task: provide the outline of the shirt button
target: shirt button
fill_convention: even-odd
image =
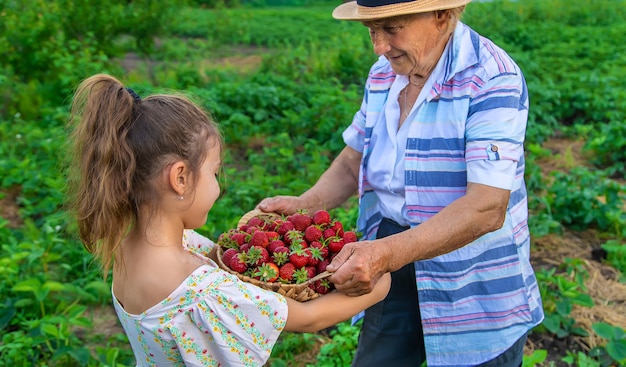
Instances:
[[[498,150],[498,146],[494,145],[491,146],[491,151],[493,152],[497,152]]]

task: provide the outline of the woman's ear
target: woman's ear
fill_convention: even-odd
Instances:
[[[185,192],[190,186],[189,170],[186,164],[181,161],[177,161],[170,167],[169,172],[169,183],[172,189],[180,196],[184,196]]]

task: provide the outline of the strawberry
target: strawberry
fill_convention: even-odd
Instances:
[[[318,241],[323,237],[323,233],[319,226],[313,225],[309,225],[305,230],[305,239],[309,242]]]
[[[248,268],[247,264],[246,263],[246,258],[245,254],[241,253],[239,253],[231,258],[230,262],[227,264],[230,268],[236,272],[241,273],[245,273]]]
[[[236,232],[236,230],[229,230],[229,231],[221,233],[218,237],[217,244],[223,248],[236,248],[238,247],[238,243],[233,239],[233,236]]]
[[[263,219],[257,216],[250,218],[247,223],[248,226],[253,227],[263,227],[264,223]]]
[[[332,288],[332,283],[331,283],[326,279],[319,279],[321,280],[317,280],[314,284],[314,289],[317,293],[321,294],[325,294],[329,292]]]
[[[279,239],[274,239],[276,240],[273,240],[268,244],[267,249],[270,254],[273,254],[276,248],[281,247],[286,247],[284,242],[283,241]]]
[[[309,278],[309,273],[304,266],[303,268],[296,269],[293,274],[293,280],[294,278],[296,284],[302,283],[308,280]]]
[[[227,248],[222,255],[222,258],[221,258],[224,264],[229,264],[231,260],[232,257],[237,255],[239,252],[235,249],[231,248]]]
[[[249,242],[253,246],[267,247],[269,243],[269,242],[266,231],[258,230],[253,233]]]
[[[337,235],[334,229],[329,227],[323,230],[323,238],[326,239],[333,237]]]
[[[260,246],[252,246],[247,252],[247,264],[251,266],[259,266],[270,261],[270,257],[268,251],[264,247]]]
[[[334,220],[330,223],[330,227],[329,228],[333,229],[336,235],[341,236],[343,236],[344,232],[343,224],[338,220]]]
[[[295,229],[289,231],[284,234],[283,239],[286,244],[291,245],[295,243],[299,243],[304,238],[303,233]]]
[[[345,231],[343,235],[343,239],[345,244],[355,242],[358,240],[356,232],[352,231]]]
[[[344,245],[345,244],[342,238],[340,237],[335,236],[328,239],[328,243],[327,243],[329,251],[333,253],[337,253],[340,252]]]
[[[323,258],[327,258],[329,254],[329,251],[326,245],[325,246],[322,242],[314,241],[309,246],[309,247],[319,249],[321,257]]]
[[[331,220],[330,215],[326,210],[321,209],[316,211],[313,215],[313,223],[320,225],[323,225],[330,224]]]
[[[295,270],[295,266],[291,263],[287,263],[283,265],[282,265],[279,270],[279,277],[283,280],[287,282],[291,282],[293,278]]]
[[[302,212],[299,212],[294,214],[290,217],[290,221],[294,224],[294,228],[302,232],[304,232],[306,228],[310,225],[312,221],[311,217],[306,214]]]
[[[289,256],[290,250],[286,247],[282,246],[276,248],[273,253],[272,258],[277,265],[282,265],[288,262],[289,260]]]
[[[289,261],[294,264],[295,267],[299,269],[307,265],[308,259],[308,255],[303,247],[296,247],[296,248],[292,250],[289,256]]]
[[[280,235],[276,232],[272,230],[266,230],[266,234],[269,241],[276,240],[276,239],[280,239]]]
[[[320,261],[319,261],[316,267],[318,274],[323,272],[326,271],[326,267],[330,264],[330,259],[324,259]]]
[[[271,263],[265,263],[256,268],[255,273],[254,271],[253,276],[262,281],[269,282],[273,282],[278,279],[279,273],[279,268],[276,264],[269,262]]]
[[[307,265],[312,266],[316,266],[319,262],[319,261],[323,260],[322,250],[318,248],[312,247],[310,247],[305,249],[308,255],[308,258]]]
[[[294,225],[292,222],[288,221],[284,221],[276,228],[276,232],[280,235],[284,237],[287,232],[292,230],[295,229]]]
[[[238,232],[240,231],[237,232],[232,234],[231,239],[237,243],[239,247],[240,246],[243,245],[246,241],[248,234],[244,232]]]
[[[317,274],[317,270],[315,266],[306,266],[305,269],[306,270],[308,275],[308,279],[310,279],[316,276]]]
[[[249,243],[243,243],[239,248],[240,252],[245,253],[249,252],[247,251],[253,246]]]

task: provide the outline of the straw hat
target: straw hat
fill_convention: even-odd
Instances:
[[[335,8],[332,15],[335,19],[361,21],[385,18],[403,15],[427,12],[438,10],[449,9],[462,6],[470,2],[472,0],[357,0],[342,4]]]

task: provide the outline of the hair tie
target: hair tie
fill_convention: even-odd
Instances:
[[[134,100],[135,102],[139,102],[141,101],[141,97],[133,90],[130,88],[125,88],[127,91],[131,96]]]

